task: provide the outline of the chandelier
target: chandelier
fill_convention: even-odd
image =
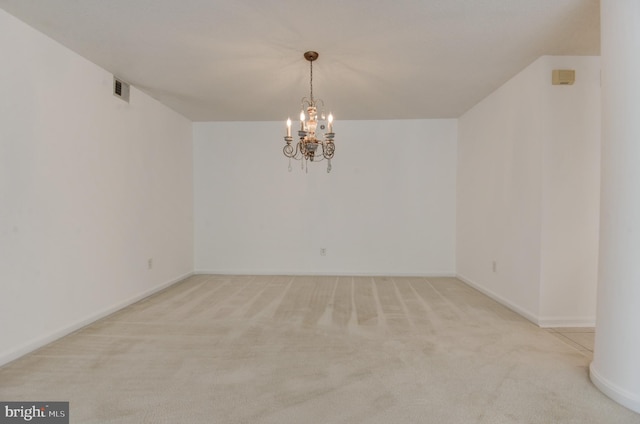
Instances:
[[[284,155],[289,158],[289,171],[291,171],[291,159],[300,160],[302,168],[306,168],[308,162],[327,160],[327,172],[331,172],[331,161],[335,151],[333,125],[333,117],[331,113],[326,118],[324,112],[324,102],[320,99],[315,99],[313,93],[313,63],[319,56],[317,52],[308,51],[303,55],[310,64],[310,97],[303,97],[300,118],[300,128],[298,132],[299,141],[294,146],[291,131],[292,122],[290,117],[287,121],[287,131],[284,139],[286,143],[283,149]],[[320,129],[323,133],[318,139]]]

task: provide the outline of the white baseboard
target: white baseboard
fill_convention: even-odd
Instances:
[[[515,304],[503,297],[487,289],[481,285],[466,277],[460,274],[457,274],[457,278],[477,290],[520,315],[526,319],[539,326],[539,317],[535,314]]]
[[[591,380],[596,387],[606,395],[623,406],[637,413],[640,413],[640,397],[621,388],[607,379],[596,371],[593,361],[589,368]]]
[[[576,328],[588,328],[595,327],[595,317],[540,317],[538,320],[538,325],[542,328],[555,328],[559,327]]]
[[[303,271],[251,270],[217,269],[218,270],[206,269],[198,269],[194,271],[194,275],[273,275],[296,276],[341,276],[390,277],[396,276],[399,277],[423,277],[427,278],[450,277],[456,277],[456,274],[452,272],[436,272],[420,273],[376,272],[364,271],[360,272],[348,271],[317,272]]]
[[[17,348],[5,352],[0,355],[0,366],[4,365],[38,349],[52,342],[76,331],[119,310],[169,287],[194,274],[191,272],[159,285],[104,309],[72,324],[59,329],[29,342]]]
[[[595,316],[591,317],[541,317],[517,305],[468,278],[458,273],[457,278],[479,291],[493,299],[542,328],[567,327],[581,328],[588,327],[595,327]]]

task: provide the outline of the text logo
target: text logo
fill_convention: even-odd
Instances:
[[[33,402],[0,402],[0,424],[15,424],[19,423],[46,424],[69,424],[69,402],[43,402],[35,401]]]

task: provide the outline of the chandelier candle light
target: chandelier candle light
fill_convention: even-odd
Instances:
[[[302,109],[300,115],[300,128],[298,132],[299,140],[294,147],[291,133],[292,119],[287,119],[287,127],[285,139],[286,144],[283,149],[284,155],[289,158],[289,171],[291,171],[291,159],[300,160],[303,169],[308,161],[315,162],[327,159],[327,172],[331,172],[331,161],[335,151],[333,125],[333,117],[331,113],[326,118],[324,112],[324,102],[320,99],[314,99],[313,92],[313,63],[319,56],[317,52],[309,51],[304,54],[305,59],[310,62],[310,96],[302,99]],[[318,130],[325,131],[321,139],[317,138]],[[320,106],[320,115],[318,118],[318,106]],[[321,153],[317,151],[319,145],[321,148]]]

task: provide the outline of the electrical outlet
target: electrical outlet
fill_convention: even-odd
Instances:
[[[495,274],[497,271],[497,263],[498,262],[494,261],[492,263],[492,270]]]
[[[321,248],[320,251],[320,255],[322,256],[326,256],[327,252],[327,249],[325,248]]]
[[[149,258],[148,261],[148,268],[150,271],[153,267],[153,258]]]

